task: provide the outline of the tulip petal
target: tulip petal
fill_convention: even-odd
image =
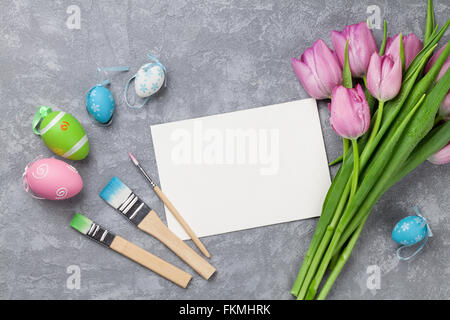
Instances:
[[[450,66],[450,56],[445,62],[440,71],[436,79],[436,81],[439,81],[443,76],[446,72],[447,70]]]
[[[349,62],[351,70],[353,75],[357,77],[363,76],[366,72],[364,65],[361,61],[361,58],[364,58],[365,53],[365,49],[364,44],[360,42],[361,41],[354,39],[358,37],[354,35],[353,29],[349,29],[349,34],[350,32],[348,51],[349,49]]]
[[[439,114],[439,115],[443,117],[444,120],[450,120],[450,92],[448,92],[443,101],[440,107]]]
[[[386,46],[385,55],[389,55],[393,58],[401,57],[400,56],[400,41],[399,34],[398,34],[393,37],[387,38]],[[405,66],[406,64],[406,58],[405,59]],[[405,55],[406,56],[406,52]]]
[[[408,35],[403,37],[404,48],[405,56],[405,68],[408,68],[411,63],[419,52],[423,49],[423,44],[417,36],[416,34],[412,33]]]
[[[314,75],[309,67],[304,63],[296,58],[292,58],[291,62],[295,73],[300,82],[309,95],[315,99],[324,99],[328,97],[327,92],[324,92],[318,84]]]
[[[358,138],[368,130],[370,123],[370,110],[363,91],[359,83],[356,88],[351,88],[349,89],[342,86],[338,86],[333,90],[331,103],[329,107],[331,112],[330,123],[334,131],[339,135],[345,138],[352,139]]]
[[[330,49],[322,39],[318,39],[311,48],[307,48],[301,56],[300,59],[292,58],[292,65],[299,80],[309,95],[316,99],[323,99],[331,97],[331,93],[333,88],[342,83],[342,72],[337,58],[333,51]]]
[[[445,48],[447,44],[446,44],[436,52],[434,54],[430,59],[427,64],[425,68],[425,73],[426,73],[430,70],[442,53]]]
[[[369,129],[371,116],[370,115],[370,109],[366,100],[364,91],[359,83],[356,87],[356,91],[358,96],[358,114],[360,118],[361,122],[361,131],[359,132],[365,133]]]
[[[352,75],[356,77],[361,77],[366,74],[370,59],[372,54],[377,51],[377,48],[375,40],[371,31],[367,26],[366,22],[360,22],[362,23],[346,26],[343,31],[332,31],[331,36],[333,44],[335,50],[341,66],[344,64],[345,50],[345,45],[348,38],[349,41],[349,62]]]
[[[353,55],[358,68],[357,72],[360,77],[366,74],[370,59],[372,54],[377,51],[377,48],[375,40],[371,31],[367,26],[366,22],[362,22],[357,24],[355,28],[351,28],[352,36],[351,35],[352,43],[352,47],[351,45]]]
[[[401,87],[402,81],[402,67],[401,58],[396,58],[395,62],[388,56],[384,56],[383,59],[382,75],[382,79],[380,85],[380,101],[385,101],[390,100],[395,97],[398,93]]]
[[[387,54],[382,57],[380,57],[378,53],[374,53],[371,58],[369,65],[367,76],[367,88],[372,95],[380,101],[386,101],[395,97],[398,93],[401,87],[402,79],[402,69],[401,60],[398,56],[394,61],[391,55]]]
[[[412,33],[402,37],[403,41],[404,52],[405,58],[405,67],[407,69],[416,56],[423,48],[423,44],[417,36],[416,34]],[[395,58],[399,57],[400,53],[400,48],[399,33],[393,37],[387,38],[385,54],[388,54]]]
[[[346,38],[342,32],[337,31],[333,30],[331,33],[331,37],[332,43],[339,61],[341,67],[343,67],[345,58],[345,52]]]
[[[380,89],[381,77],[382,59],[376,51],[375,53],[373,53],[368,67],[367,76],[367,88],[373,97],[377,98],[379,101],[381,96]]]
[[[450,163],[450,144],[449,142],[446,146],[436,153],[427,159],[431,162],[431,163],[439,165]]]
[[[316,70],[318,77],[323,85],[324,88],[331,89],[327,91],[329,96],[331,96],[331,90],[336,86],[342,83],[342,71],[334,53],[328,47],[323,40],[320,39],[315,42],[313,46]]]

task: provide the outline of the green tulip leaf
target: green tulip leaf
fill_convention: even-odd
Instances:
[[[379,52],[380,57],[381,56],[384,55],[385,47],[386,49],[387,35],[387,24],[386,20],[384,20],[384,24],[383,39]]]
[[[345,51],[345,55],[343,71],[343,86],[347,88],[351,88],[353,87],[352,82],[352,77],[349,63],[348,54],[348,41],[349,43],[348,39],[346,42]]]
[[[434,11],[433,2],[432,0],[428,0],[427,15],[426,21],[426,25],[424,39],[424,45],[428,44],[433,33],[435,29],[435,22]]]

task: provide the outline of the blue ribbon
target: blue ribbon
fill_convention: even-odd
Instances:
[[[101,75],[103,71],[113,71],[118,72],[129,71],[131,67],[127,66],[116,66],[114,67],[101,67],[97,68],[97,76],[99,84],[97,85],[101,86],[105,86],[110,84],[111,82],[110,80],[106,80],[102,81],[101,78],[102,78]]]
[[[401,251],[405,248],[410,247],[416,245],[416,244],[407,245],[401,246],[401,247],[397,249],[396,253],[399,260],[405,260],[403,261],[409,260],[416,256],[424,247],[428,239],[428,238],[433,236],[431,229],[426,219],[420,212],[417,206],[418,205],[414,206],[414,211],[416,212],[417,216],[421,217],[423,220],[422,228],[424,224],[425,225],[427,229],[427,231],[423,240],[422,241],[421,245],[419,247],[415,252],[408,256],[403,256],[401,255]]]

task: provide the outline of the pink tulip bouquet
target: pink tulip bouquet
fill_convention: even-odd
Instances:
[[[332,164],[342,162],[324,201],[318,225],[291,292],[299,299],[324,299],[327,295],[349,257],[372,208],[384,192],[427,159],[434,164],[450,163],[450,89],[449,55],[450,45],[445,45],[432,55],[450,24],[450,20],[440,29],[435,24],[432,0],[428,0],[428,6],[425,33],[423,42],[414,34],[404,36],[400,33],[388,39],[385,21],[383,41],[379,49],[370,30],[365,22],[345,27],[343,31],[332,31],[331,36],[334,51],[329,48],[323,40],[319,39],[298,58],[292,58],[293,69],[303,87],[314,99],[329,99],[330,123],[334,131],[343,138],[343,155]]]

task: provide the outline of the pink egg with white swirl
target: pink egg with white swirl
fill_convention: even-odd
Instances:
[[[61,160],[53,158],[43,158],[30,163],[25,169],[23,176],[23,182],[25,190],[35,197],[50,200],[62,200],[70,198],[74,196],[80,192],[83,186],[82,178],[74,167]]]

